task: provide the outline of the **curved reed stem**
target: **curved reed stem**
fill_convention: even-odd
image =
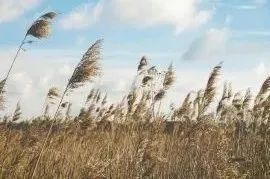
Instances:
[[[15,57],[14,57],[10,67],[4,79],[5,80],[4,82],[4,86],[5,86],[7,79],[8,79],[11,72],[11,70],[12,70],[17,58],[18,58],[19,54],[22,49],[22,48],[25,43],[25,41],[27,37],[27,36],[26,34],[23,40],[22,40],[20,45],[19,46],[17,51]],[[4,88],[1,88],[0,90],[0,94],[2,93]]]
[[[56,121],[56,119],[57,115],[62,103],[67,91],[70,89],[73,89],[79,87],[81,83],[85,82],[92,79],[91,78],[92,76],[96,76],[98,74],[98,70],[99,68],[96,63],[97,63],[97,60],[101,57],[99,56],[100,52],[99,51],[102,40],[98,40],[90,47],[84,55],[83,57],[74,70],[72,75],[67,84],[63,93],[60,101],[56,111],[54,115],[48,132],[46,137],[44,141],[40,152],[36,163],[34,169],[33,173],[31,178],[33,179],[35,176],[36,171],[39,164],[44,151],[46,147],[46,143],[47,143],[52,132],[52,130],[53,126]]]
[[[36,163],[34,169],[33,173],[31,177],[31,179],[33,179],[35,175],[38,165],[40,162],[42,156],[46,147],[46,143],[47,143],[52,132],[53,127],[56,121],[56,119],[57,115],[62,103],[67,91],[68,91],[68,85],[67,85],[65,90],[62,95],[61,99],[59,103],[56,111],[53,117],[53,119],[48,132],[44,141],[42,145],[41,151],[40,152]]]

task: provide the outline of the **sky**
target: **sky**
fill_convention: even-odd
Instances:
[[[219,85],[221,89],[224,81],[232,82],[235,91],[243,91],[250,87],[256,93],[269,73],[270,61],[270,0],[145,0],[37,0],[0,0],[0,75],[4,77],[21,40],[32,22],[45,12],[52,11],[59,13],[53,25],[53,31],[50,37],[44,40],[36,40],[33,44],[26,46],[24,51],[20,55],[16,63],[7,86],[7,107],[4,113],[8,114],[13,112],[17,102],[20,101],[24,116],[33,116],[40,113],[44,104],[45,96],[50,87],[55,86],[61,89],[65,86],[75,66],[89,46],[98,39],[104,39],[102,67],[102,76],[95,80],[93,84],[88,85],[84,88],[76,90],[72,100],[74,104],[74,111],[78,111],[82,102],[92,87],[101,88],[102,92],[107,92],[111,101],[115,102],[120,100],[127,93],[136,74],[136,68],[141,57],[145,55],[150,59],[150,63],[163,70],[172,62],[176,73],[176,82],[167,95],[166,105],[170,103],[181,104],[185,95],[190,91],[197,90],[205,87],[209,74],[214,66],[220,62],[224,62]]]

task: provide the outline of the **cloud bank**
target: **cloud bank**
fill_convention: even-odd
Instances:
[[[208,60],[213,58],[220,57],[225,53],[227,42],[230,35],[230,31],[226,28],[221,28],[223,29],[210,29],[206,34],[199,38],[193,41],[192,43],[182,57],[185,60]]]
[[[37,5],[42,1],[40,0],[0,0],[0,24],[2,23],[11,21],[18,17],[22,15],[28,10],[29,10]]]
[[[200,0],[166,0],[168,1],[160,0],[108,0],[106,1],[101,1],[95,5],[91,3],[83,4],[78,7],[74,9],[62,19],[61,24],[63,28],[68,29],[72,28],[81,29],[88,27],[96,23],[101,17],[106,19],[108,21],[115,21],[132,25],[138,27],[148,27],[161,25],[165,25],[172,26],[176,32],[181,32],[181,31],[197,27],[208,22],[212,15],[212,10],[205,10],[200,8],[201,2]]]
[[[87,3],[79,6],[74,9],[67,15],[63,17],[60,21],[61,26],[65,29],[84,29],[94,24],[99,20],[103,10],[103,5],[100,3],[96,4],[96,5],[92,3]]]

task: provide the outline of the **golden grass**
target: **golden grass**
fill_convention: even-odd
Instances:
[[[270,178],[270,124],[269,120],[270,113],[269,96],[262,102],[253,105],[253,100],[249,88],[244,96],[239,93],[233,93],[231,85],[225,84],[222,97],[216,109],[217,113],[200,110],[209,106],[215,96],[217,77],[220,73],[221,66],[216,66],[210,76],[205,90],[199,90],[193,98],[193,92],[188,94],[181,106],[177,107],[172,107],[171,112],[167,114],[153,110],[153,104],[162,99],[172,83],[164,83],[168,78],[168,74],[173,77],[173,71],[171,65],[168,71],[151,73],[147,70],[138,72],[137,82],[142,84],[132,88],[129,94],[118,104],[110,104],[107,100],[107,94],[102,95],[101,90],[91,90],[79,115],[75,117],[70,117],[70,109],[71,103],[60,103],[62,108],[67,108],[66,116],[57,116],[52,118],[42,115],[31,121],[17,123],[6,117],[0,124],[0,178],[92,178],[96,179],[115,178],[240,178]],[[56,88],[50,88],[46,98],[55,100],[59,96]],[[164,79],[160,85],[155,84],[145,85],[143,78],[150,75],[152,83]],[[264,84],[262,89],[257,96],[264,96],[267,92]],[[162,89],[164,93],[162,98],[156,99]],[[21,114],[19,104],[15,112]]]
[[[107,121],[99,122],[88,121],[80,122],[78,120],[58,123],[54,126],[50,142],[38,166],[35,178],[270,178],[270,165],[269,144],[270,136],[268,125],[262,125],[254,127],[255,123],[248,126],[241,120],[230,123],[217,123],[210,120],[205,120],[200,122],[190,121],[141,123],[143,122],[134,122],[122,124]],[[43,141],[46,136],[50,121],[37,119],[30,124],[26,123],[15,124],[7,123],[1,123],[0,146],[0,178],[30,178]],[[10,131],[7,146],[5,146],[5,140],[7,140],[7,131]]]

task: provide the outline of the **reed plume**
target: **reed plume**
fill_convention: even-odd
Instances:
[[[131,113],[133,109],[138,96],[137,95],[136,91],[134,90],[133,89],[127,97],[128,109],[128,113]]]
[[[3,84],[5,86],[7,79],[8,81],[9,76],[19,54],[23,48],[24,45],[26,44],[30,44],[34,41],[30,40],[27,41],[27,37],[30,36],[34,37],[39,39],[46,38],[50,35],[51,31],[51,21],[55,18],[56,14],[55,12],[50,12],[41,16],[35,21],[34,22],[27,31],[23,39],[20,44],[15,56],[7,73],[4,79]],[[0,93],[2,93],[2,89],[0,89]]]
[[[183,102],[181,106],[178,110],[175,110],[175,114],[173,115],[176,115],[178,117],[182,117],[184,115],[189,115],[191,113],[192,109],[192,104],[193,100],[192,102],[191,97],[192,92],[188,93]]]
[[[138,71],[140,71],[145,67],[148,65],[147,59],[144,55],[141,60],[140,61],[140,62],[138,66]]]
[[[88,95],[86,101],[86,103],[84,104],[86,104],[91,101],[94,96],[95,92],[95,89],[91,89],[91,90]]]
[[[163,85],[164,89],[167,90],[169,89],[175,80],[175,77],[173,69],[173,65],[171,63],[169,67],[168,68],[168,69],[165,74]]]
[[[216,87],[218,79],[222,66],[222,61],[221,63],[214,67],[213,71],[212,71],[208,80],[207,85],[204,91],[202,101],[202,105],[200,110],[200,114],[201,114],[206,111],[206,110],[213,101],[216,94]]]
[[[142,85],[145,86],[151,81],[153,80],[153,77],[147,75],[147,76],[144,77],[142,81]]]
[[[100,51],[102,43],[102,40],[97,40],[88,50],[84,55],[79,63],[75,69],[72,76],[69,81],[68,86],[67,84],[67,89],[74,89],[79,87],[83,85],[84,83],[92,81],[94,77],[98,76],[100,73],[100,69],[99,60],[101,59],[101,55]]]
[[[64,98],[69,90],[72,90],[82,86],[87,82],[91,82],[94,78],[95,77],[100,74],[100,69],[99,62],[101,59],[101,51],[102,41],[104,40],[97,40],[87,51],[83,56],[81,60],[76,67],[70,79],[69,80],[63,93],[60,101],[51,123],[49,130],[46,137],[44,141],[40,152],[32,174],[32,179],[34,178],[36,170],[42,156],[47,143],[52,131],[53,126],[56,121],[56,118],[59,110],[62,104]]]
[[[156,77],[157,82],[158,82],[160,77],[162,76],[163,78],[163,81],[161,89],[154,95],[154,98],[152,106],[152,112],[154,115],[154,110],[156,102],[160,102],[159,104],[158,113],[160,112],[161,104],[162,99],[164,98],[166,93],[171,86],[172,86],[174,81],[175,81],[175,77],[172,64],[170,64],[167,71],[165,72],[164,77],[161,75],[164,75],[161,73],[157,73]]]
[[[0,84],[0,110],[3,110],[5,105],[5,89],[4,91],[6,79],[5,79],[1,81]]]
[[[265,101],[269,95],[270,89],[270,76],[268,77],[266,78],[268,79],[266,79],[261,87],[261,88],[255,99],[255,105],[257,105]]]
[[[222,97],[217,107],[217,110],[216,111],[218,115],[222,110],[224,108],[228,106],[229,106],[230,99],[234,96],[233,95],[231,83],[229,83],[225,82],[224,84]]]
[[[61,97],[60,94],[59,89],[55,87],[51,87],[48,91],[48,94],[47,92],[45,103],[44,116],[47,116],[49,112],[49,107],[50,109],[51,105],[55,105],[57,99]]]
[[[243,101],[243,97],[241,93],[242,92],[237,92],[234,96],[232,103],[234,107],[238,110],[240,110],[242,107]]]
[[[155,95],[154,100],[156,102],[161,100],[165,97],[166,91],[163,89],[162,89]]]
[[[244,109],[248,109],[250,107],[252,99],[252,95],[251,90],[249,87],[246,91],[243,101],[243,104],[242,105]]]
[[[55,87],[51,87],[53,88],[50,88],[47,94],[47,99],[50,101],[48,102],[54,104],[55,103],[54,100],[60,97],[59,89]]]
[[[102,100],[101,104],[102,104],[103,107],[107,102],[107,93],[106,93]]]
[[[57,15],[57,13],[53,12],[49,12],[45,14],[40,17],[41,19],[50,20],[54,19]]]
[[[19,101],[16,106],[16,108],[13,114],[12,121],[13,122],[18,121],[21,117],[21,113],[22,115],[20,103]]]

